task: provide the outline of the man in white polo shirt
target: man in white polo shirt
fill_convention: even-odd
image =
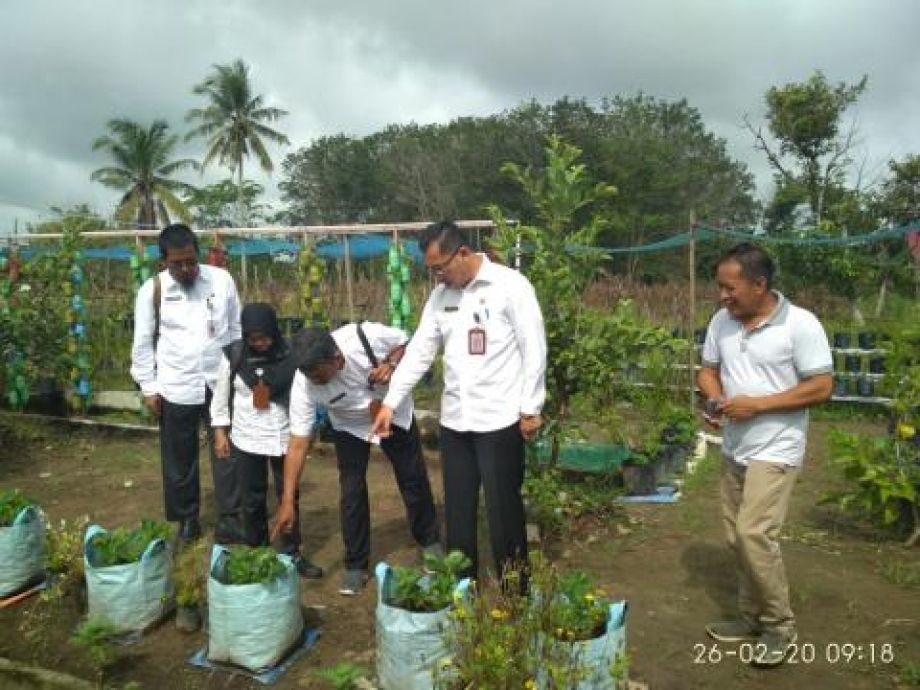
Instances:
[[[459,549],[473,562],[469,574],[477,573],[477,515],[480,484],[484,490],[493,558],[499,572],[513,564],[523,565],[526,557],[526,529],[521,489],[524,473],[524,441],[534,438],[542,424],[541,411],[545,398],[546,345],[542,315],[532,285],[523,275],[470,250],[456,224],[444,221],[427,227],[418,240],[427,266],[440,283],[432,292],[400,366],[394,374],[371,433],[387,434],[395,411],[431,365],[443,346],[444,388],[442,399],[440,438],[445,499],[447,551]]]
[[[788,508],[791,492],[805,455],[809,407],[829,399],[832,391],[832,356],[823,327],[813,314],[792,304],[772,288],[774,263],[765,250],[745,242],[729,250],[717,263],[716,276],[722,308],[712,317],[704,346],[698,384],[707,400],[705,418],[712,425],[725,420],[722,450],[724,458],[721,485],[722,512],[728,543],[735,555],[739,586],[739,619],[707,625],[707,633],[717,641],[754,643],[754,664],[779,666],[797,635],[778,538]]]

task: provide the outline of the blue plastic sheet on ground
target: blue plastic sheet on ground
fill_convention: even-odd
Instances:
[[[188,663],[194,667],[249,677],[263,685],[274,685],[306,651],[313,647],[321,635],[321,631],[317,628],[309,628],[305,627],[303,631],[301,641],[280,663],[273,667],[257,673],[239,666],[217,663],[208,660],[208,650],[207,646],[197,651],[188,659]]]
[[[659,487],[657,493],[646,495],[618,496],[615,500],[616,503],[642,503],[663,504],[676,503],[682,494],[673,487]]]

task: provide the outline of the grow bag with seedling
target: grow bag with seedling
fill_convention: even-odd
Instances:
[[[378,684],[384,690],[429,690],[433,687],[436,664],[448,655],[443,636],[454,597],[462,594],[469,586],[468,578],[457,582],[455,575],[456,570],[468,567],[469,561],[460,552],[454,552],[442,559],[426,557],[426,563],[433,572],[426,574],[411,568],[392,568],[382,561],[375,569],[378,592],[376,615],[377,661]]]
[[[546,636],[543,640],[543,644],[563,645],[572,664],[576,664],[586,670],[587,675],[579,680],[572,690],[616,690],[624,685],[627,677],[626,620],[628,607],[624,600],[610,603],[606,623],[598,636],[583,640],[566,640],[560,639],[563,635]],[[544,676],[538,676],[538,688],[547,688],[552,687]]]
[[[143,520],[140,527],[132,530],[120,528],[110,532],[98,525],[90,525],[84,539],[84,562],[87,590],[89,619],[102,620],[118,632],[143,631],[163,618],[171,610],[174,599],[174,588],[172,578],[172,548],[168,541],[169,525]]]
[[[291,558],[283,554],[276,554],[272,548],[232,547],[215,545],[212,551],[210,575],[208,582],[208,661],[235,664],[255,673],[277,666],[301,640],[303,620],[300,602],[300,583]]]
[[[45,527],[37,507],[17,491],[0,491],[0,598],[17,592],[42,579],[46,553],[45,542]]]

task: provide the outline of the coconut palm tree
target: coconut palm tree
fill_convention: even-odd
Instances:
[[[118,204],[116,216],[123,221],[135,217],[140,228],[156,227],[158,219],[164,224],[170,224],[170,211],[187,223],[190,217],[189,211],[176,193],[189,193],[195,189],[190,185],[171,178],[176,172],[185,169],[199,170],[198,161],[187,159],[171,160],[172,153],[179,141],[178,135],[169,135],[166,120],[155,119],[149,128],[126,118],[110,120],[107,124],[110,133],[96,139],[93,144],[93,150],[104,150],[113,160],[116,165],[99,168],[92,173],[91,179],[112,188],[125,191]]]
[[[186,121],[200,123],[186,135],[186,140],[197,137],[206,137],[207,149],[202,164],[206,166],[216,161],[237,175],[239,191],[243,189],[243,164],[245,159],[254,154],[262,170],[268,173],[273,171],[273,164],[266,148],[265,141],[281,144],[289,144],[288,138],[282,133],[264,124],[275,121],[288,114],[284,110],[265,106],[262,95],[254,95],[247,65],[240,58],[229,65],[214,65],[214,72],[194,88],[194,93],[206,96],[209,101],[208,107],[192,109],[187,113]],[[239,203],[239,213],[243,214],[243,204]]]

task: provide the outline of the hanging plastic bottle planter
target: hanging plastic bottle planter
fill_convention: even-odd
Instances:
[[[71,296],[69,304],[68,315],[69,328],[68,333],[68,352],[71,356],[70,387],[68,398],[69,407],[84,413],[88,410],[92,393],[91,375],[92,370],[86,335],[84,288],[84,275],[81,252],[75,251],[71,268],[69,273],[71,282]]]
[[[304,324],[309,325],[329,324],[328,318],[324,311],[321,288],[323,278],[325,274],[325,265],[317,255],[313,246],[305,246],[301,251],[298,258],[298,267],[301,289],[299,304]]]
[[[389,286],[389,299],[388,320],[391,326],[399,328],[407,328],[411,320],[412,310],[410,290],[411,272],[411,259],[398,239],[394,239],[389,249],[387,271]]]
[[[25,363],[22,353],[14,342],[7,354],[4,364],[6,385],[6,401],[12,409],[18,411],[23,409],[31,396],[31,388],[25,373]],[[16,292],[19,275],[19,261],[17,256],[13,255],[7,257],[3,255],[0,267],[0,314],[5,319],[15,320],[17,307],[16,302]]]

